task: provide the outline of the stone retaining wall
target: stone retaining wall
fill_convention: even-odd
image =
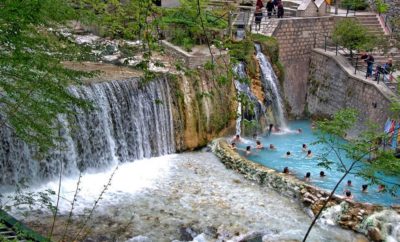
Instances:
[[[329,193],[321,189],[312,186],[302,181],[291,175],[287,175],[276,171],[241,157],[238,153],[230,149],[226,141],[222,139],[214,140],[213,147],[213,152],[219,157],[221,161],[227,168],[232,169],[245,176],[244,177],[257,183],[272,188],[281,194],[299,201],[306,209],[311,209],[314,215],[318,212],[328,198]],[[385,210],[380,206],[346,201],[342,198],[334,195],[328,203],[327,208],[333,208],[335,205],[339,212],[336,215],[335,222],[342,227],[347,229],[351,229],[369,236],[373,241],[378,241],[390,235],[385,231],[381,232],[385,226],[382,222],[372,221],[378,213],[383,212],[394,214],[395,220],[400,219],[399,213],[393,210]]]
[[[291,109],[289,113],[296,117],[302,117],[304,111],[306,95],[306,88],[307,84],[309,63],[312,49],[316,47],[323,46],[325,37],[325,35],[330,36],[334,27],[335,17],[316,17],[314,18],[293,18],[280,20],[278,25],[273,34],[274,37],[278,40],[279,46],[279,59],[285,67],[285,71],[284,92]]]
[[[372,121],[382,127],[390,115],[389,109],[393,93],[382,84],[378,84],[373,81],[367,80],[362,76],[354,74],[354,68],[341,56],[337,56],[332,52],[325,52],[321,49],[317,49],[312,52],[311,57],[309,76],[307,87],[307,100],[308,110],[310,114],[326,116],[330,116],[339,110],[345,108],[353,108],[359,111],[359,119],[355,129],[347,135],[351,137],[356,135],[361,131],[365,129],[368,121]]]
[[[186,67],[190,69],[197,68],[198,66],[202,66],[207,62],[211,60],[211,56],[208,49],[203,53],[190,53],[177,46],[176,46],[169,42],[164,40],[161,41],[161,42],[165,49],[165,52],[176,60],[182,62]],[[225,51],[220,52],[217,48],[213,47],[211,49],[213,53],[213,55],[217,62],[222,58],[226,59],[224,60],[228,62],[229,62],[229,58],[227,52]]]

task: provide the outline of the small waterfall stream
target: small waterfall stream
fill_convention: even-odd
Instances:
[[[247,116],[254,116],[254,120],[259,120],[261,116],[265,113],[266,109],[265,107],[257,98],[252,92],[248,84],[240,80],[246,79],[247,75],[245,68],[245,64],[241,62],[234,66],[234,71],[237,77],[234,81],[235,87],[238,93],[238,96],[243,96],[247,98],[247,100],[251,102],[254,107],[253,110],[254,114],[252,115],[247,114]],[[236,128],[236,134],[241,134],[241,126],[242,118],[243,114],[245,114],[242,102],[239,99],[237,111]]]
[[[255,44],[256,52],[257,59],[258,59],[261,71],[261,78],[263,85],[264,91],[268,99],[272,101],[272,108],[274,115],[275,121],[282,129],[287,129],[286,121],[284,115],[283,106],[281,97],[279,93],[278,84],[278,79],[274,72],[272,67],[265,55],[261,52],[261,47],[259,44]]]
[[[168,154],[175,152],[174,132],[170,92],[167,80],[157,79],[142,86],[137,78],[123,81],[116,81],[96,83],[81,87],[71,87],[70,91],[76,96],[91,101],[94,106],[94,110],[86,111],[77,108],[74,117],[68,119],[62,116],[59,117],[59,122],[62,127],[58,134],[64,139],[63,145],[52,150],[47,157],[39,159],[35,156],[34,148],[21,141],[7,128],[0,129],[0,171],[2,175],[0,179],[0,185],[13,185],[25,178],[30,178],[32,182],[54,177],[59,173],[60,167],[62,161],[64,174],[71,174],[90,169],[96,169],[108,167],[112,164]]]

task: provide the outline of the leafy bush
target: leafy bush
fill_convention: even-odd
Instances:
[[[181,0],[181,4],[178,8],[164,9],[163,16],[161,20],[163,29],[167,34],[167,38],[173,43],[179,46],[182,46],[188,50],[190,50],[193,46],[193,45],[206,43],[207,36],[211,40],[216,38],[216,36],[228,26],[227,19],[227,14],[223,12],[214,10],[209,10],[205,9],[205,1],[200,1],[201,5],[200,6],[201,10],[199,15],[198,10],[197,1]],[[204,21],[202,26],[202,24],[200,20]]]
[[[369,5],[367,1],[365,0],[343,0],[341,3],[341,7],[346,9],[353,10],[363,10],[367,9]]]
[[[351,19],[343,19],[338,22],[335,26],[333,34],[333,38],[334,42],[350,50],[351,54],[353,50],[365,49],[369,49],[374,38],[368,34],[367,29],[355,20]]]

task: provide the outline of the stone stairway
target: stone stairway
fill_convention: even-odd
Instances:
[[[372,14],[364,15],[356,15],[355,17],[358,22],[362,25],[367,28],[368,32],[369,33],[378,36],[384,36],[385,34],[385,32],[380,22],[379,21],[378,17],[376,14],[370,13]]]
[[[17,234],[10,228],[0,223],[0,241],[6,241],[25,242],[28,240],[18,238]]]
[[[273,18],[269,19],[265,17],[264,17],[262,21],[260,30],[256,29],[255,25],[252,25],[252,29],[251,32],[261,34],[267,36],[272,36],[279,23],[279,19]]]

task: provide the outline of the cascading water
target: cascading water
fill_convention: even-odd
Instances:
[[[234,72],[235,72],[237,77],[239,77],[234,80],[235,87],[239,95],[243,95],[244,96],[253,104],[254,108],[253,107],[254,115],[254,119],[258,121],[261,116],[261,115],[265,113],[265,108],[264,106],[257,98],[252,92],[249,86],[246,82],[241,81],[239,80],[244,80],[247,76],[244,63],[241,62],[234,66]],[[242,114],[244,111],[242,102],[239,100],[237,112],[236,127],[236,134],[241,134],[241,128]]]
[[[34,148],[19,140],[9,128],[2,128],[0,136],[0,171],[2,175],[0,179],[0,184],[5,185],[15,184],[28,177],[34,182],[53,177],[59,173],[61,161],[64,174],[70,174],[89,169],[107,167],[118,162],[131,161],[175,152],[174,130],[169,86],[166,80],[160,79],[142,85],[137,78],[124,81],[117,81],[97,83],[81,87],[71,87],[70,91],[76,96],[91,101],[95,110],[86,111],[76,108],[74,117],[68,119],[62,116],[59,117],[59,122],[62,127],[58,133],[64,140],[61,147],[56,147],[46,158],[42,159],[35,157]]]
[[[244,39],[245,35],[245,29],[243,28],[238,28],[236,32],[236,40],[237,40],[239,41]]]
[[[282,101],[278,88],[278,80],[275,74],[271,65],[266,57],[262,52],[260,44],[255,44],[256,54],[259,64],[261,71],[261,79],[263,83],[263,87],[265,91],[265,93],[268,98],[272,103],[272,108],[274,116],[276,122],[281,128],[286,129],[287,127],[286,121],[284,115]]]

